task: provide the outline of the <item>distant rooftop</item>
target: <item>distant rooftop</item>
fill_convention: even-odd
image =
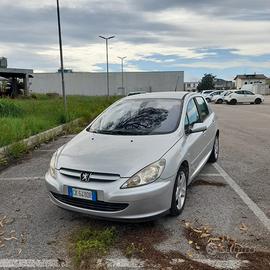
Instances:
[[[5,78],[14,77],[21,78],[25,78],[26,75],[30,75],[30,78],[32,75],[30,74],[33,74],[33,70],[31,69],[25,69],[9,68],[0,68],[0,76]]]
[[[233,79],[236,80],[237,78],[242,79],[267,79],[267,77],[263,74],[245,74],[243,75],[238,75]]]

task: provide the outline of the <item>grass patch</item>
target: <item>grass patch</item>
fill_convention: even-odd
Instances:
[[[28,137],[78,118],[82,118],[83,122],[80,128],[73,127],[71,131],[76,132],[80,131],[83,127],[110,105],[120,97],[95,97],[73,96],[67,96],[68,112],[67,120],[65,117],[62,98],[58,96],[35,95],[35,98],[23,99],[16,99],[12,100],[8,99],[0,99],[0,147],[17,142]]]
[[[72,243],[70,249],[71,254],[75,268],[76,269],[96,269],[97,259],[107,254],[107,253],[113,245],[117,237],[116,229],[114,227],[108,228],[101,228],[87,227],[80,230],[72,234]]]
[[[0,117],[17,117],[23,115],[23,110],[20,108],[15,104],[8,100],[0,100]]]
[[[27,153],[28,149],[27,145],[25,143],[19,142],[17,143],[15,143],[9,147],[7,151],[7,155],[8,159],[13,160],[13,159],[17,159],[21,157],[26,153]]]

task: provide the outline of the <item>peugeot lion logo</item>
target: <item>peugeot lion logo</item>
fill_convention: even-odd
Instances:
[[[84,172],[82,173],[81,174],[80,180],[83,182],[89,182],[90,180],[90,173]]]

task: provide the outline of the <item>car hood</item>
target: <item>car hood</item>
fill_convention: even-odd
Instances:
[[[175,133],[163,135],[141,136],[127,136],[96,134],[83,131],[64,146],[59,155],[57,163],[57,169],[65,168],[74,170],[95,172],[99,173],[118,174],[122,177],[130,177],[146,166],[160,159],[181,137]]]

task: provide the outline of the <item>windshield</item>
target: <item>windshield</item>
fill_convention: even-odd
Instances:
[[[114,106],[110,108],[93,123],[89,129],[90,132],[105,134],[122,135],[142,135],[163,134],[170,133],[176,130],[180,122],[181,108],[181,101],[176,99],[133,99],[129,100],[125,100],[121,101]]]

